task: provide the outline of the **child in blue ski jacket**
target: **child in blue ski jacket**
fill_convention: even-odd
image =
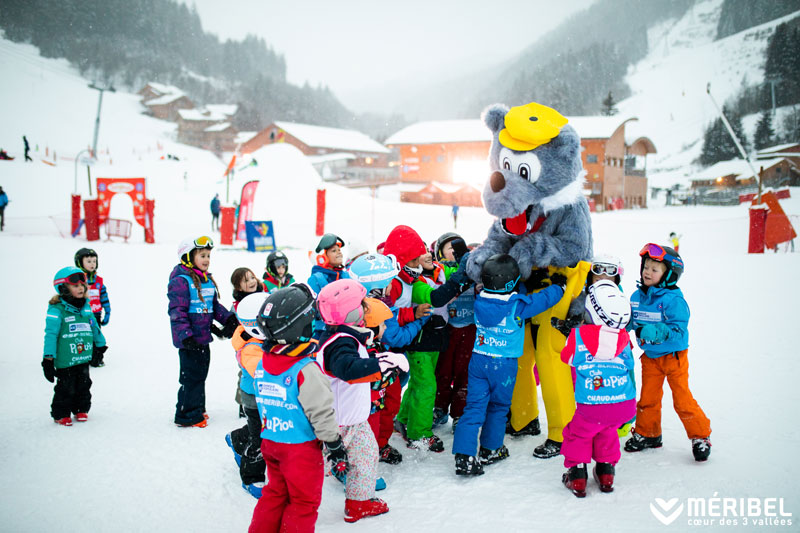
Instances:
[[[344,242],[340,237],[327,232],[320,240],[315,250],[317,254],[316,259],[316,264],[312,267],[311,274],[308,280],[308,286],[317,294],[328,284],[338,280],[350,278],[348,272],[344,266],[344,258],[342,250]],[[325,328],[325,324],[316,316],[314,323],[314,338],[319,339]]]
[[[496,254],[488,259],[482,269],[481,278],[484,288],[477,296],[474,304],[477,333],[469,368],[469,385],[465,410],[456,427],[453,446],[457,475],[479,475],[483,473],[483,464],[491,464],[509,457],[508,449],[503,445],[507,415],[510,406],[517,373],[517,360],[523,353],[524,321],[554,306],[565,295],[566,277],[557,273],[550,276],[551,286],[535,294],[529,295],[519,294],[514,290],[521,277],[518,264],[509,254]],[[478,432],[480,432],[480,461],[477,456]]]
[[[46,321],[42,366],[45,378],[52,384],[57,377],[51,409],[51,415],[56,423],[66,426],[72,426],[72,413],[80,423],[87,421],[91,402],[89,363],[96,351],[103,352],[107,349],[106,342],[92,313],[87,298],[86,275],[77,267],[66,267],[56,273],[53,284],[58,293],[49,302]]]
[[[205,384],[210,362],[211,327],[214,320],[224,325],[222,335],[226,338],[231,338],[238,323],[235,315],[227,310],[218,300],[218,287],[208,270],[213,242],[209,237],[204,236],[196,239],[187,239],[180,244],[178,252],[181,263],[175,266],[170,276],[167,294],[169,301],[168,309],[174,346],[179,349],[180,365],[178,400],[176,405],[175,424],[182,427],[206,427]]]

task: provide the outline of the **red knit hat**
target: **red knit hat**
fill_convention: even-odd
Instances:
[[[424,242],[415,230],[408,226],[403,225],[399,225],[392,230],[386,240],[383,252],[384,255],[392,255],[396,258],[399,265],[404,266],[410,261],[426,253],[427,251]]]

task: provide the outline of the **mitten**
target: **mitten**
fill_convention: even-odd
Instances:
[[[408,372],[409,368],[409,364],[407,359],[404,354],[391,352],[381,352],[378,356],[379,365],[383,374],[389,369],[396,368],[403,372]]]
[[[668,339],[670,330],[664,323],[657,323],[655,324],[647,324],[640,329],[639,334],[639,340],[652,344],[658,344],[662,343]]]
[[[464,240],[460,238],[456,238],[451,241],[451,245],[453,250],[453,254],[455,262],[461,264],[462,259],[469,254],[469,249]],[[464,263],[462,268],[466,269],[466,263]]]
[[[236,315],[232,314],[228,319],[225,324],[222,330],[222,334],[224,338],[231,339],[235,331],[239,324]]]
[[[183,346],[187,349],[192,350],[202,350],[202,345],[197,342],[192,336],[185,338],[182,342]]]
[[[566,288],[567,278],[563,274],[555,273],[550,276],[551,285],[555,285],[560,286],[565,293]]]
[[[328,442],[325,443],[328,451],[328,460],[331,464],[331,469],[335,474],[339,474],[347,472],[349,468],[349,464],[347,452],[340,435],[336,441]]]
[[[54,358],[44,358],[42,361],[42,366],[44,375],[47,381],[53,383],[55,380],[55,375]]]
[[[526,288],[528,293],[531,293],[535,290],[540,289],[545,287],[544,280],[548,278],[548,273],[547,269],[537,269],[532,270],[528,278],[524,280],[524,285]]]
[[[568,337],[572,329],[576,327],[580,326],[582,320],[580,316],[572,316],[574,317],[569,317],[565,320],[558,319],[557,317],[551,317],[551,325],[566,337]]]
[[[101,326],[106,326],[109,322],[110,316],[110,312],[109,310],[105,310],[104,315],[100,323]]]
[[[93,366],[99,366],[102,362],[104,354],[108,347],[106,346],[101,347],[95,346],[93,349],[91,362],[89,363]]]
[[[210,327],[210,332],[220,340],[224,338],[222,329],[219,328],[219,327],[212,323]]]

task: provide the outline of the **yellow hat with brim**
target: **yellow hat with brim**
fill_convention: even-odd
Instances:
[[[375,298],[365,298],[364,301],[367,307],[364,317],[365,325],[370,328],[377,327],[382,323],[393,317],[393,314],[387,305]]]
[[[511,108],[504,118],[505,128],[499,132],[499,141],[503,146],[516,151],[529,151],[549,142],[559,134],[563,127],[569,121],[557,111],[546,106],[533,102],[528,104]]]

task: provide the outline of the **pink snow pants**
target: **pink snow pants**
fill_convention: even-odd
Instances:
[[[574,416],[564,429],[562,433],[564,438],[561,449],[561,453],[564,457],[564,466],[568,468],[583,463],[591,463],[592,459],[596,461],[616,465],[621,456],[618,433],[617,429],[636,415],[636,400],[629,400],[623,403],[604,405],[594,405],[578,404]]]

